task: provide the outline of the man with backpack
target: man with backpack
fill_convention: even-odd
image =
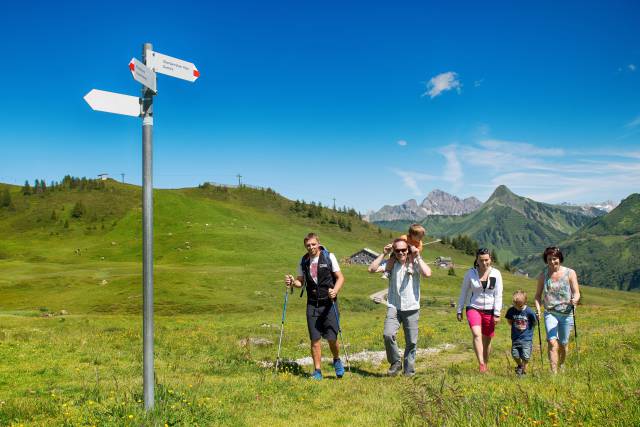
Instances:
[[[337,337],[339,329],[339,315],[336,301],[338,294],[344,283],[344,277],[340,270],[336,257],[322,246],[320,244],[318,236],[314,233],[309,233],[304,239],[304,243],[307,253],[302,258],[297,269],[297,276],[286,275],[284,284],[288,287],[302,288],[301,298],[306,289],[307,295],[307,304],[306,313],[308,329],[311,343],[311,353],[314,365],[314,371],[310,378],[322,380],[321,363],[321,338],[327,339],[333,357],[333,365],[337,377],[341,378],[344,374],[344,366],[340,358]]]

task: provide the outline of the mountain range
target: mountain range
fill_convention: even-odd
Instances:
[[[635,193],[626,198],[614,209],[606,215],[593,219],[575,233],[558,243],[565,258],[565,264],[576,270],[580,282],[591,284],[596,284],[601,287],[625,290],[640,290],[640,259],[637,255],[640,251],[640,194]],[[529,272],[539,272],[544,266],[539,255],[533,255],[516,261],[514,265]]]
[[[500,260],[504,261],[537,253],[546,246],[563,240],[587,223],[596,215],[605,212],[594,210],[588,211],[589,215],[585,214],[582,208],[574,206],[560,206],[537,202],[531,199],[516,195],[505,186],[501,184],[481,207],[469,214],[458,216],[445,215],[429,216],[420,221],[432,236],[448,236],[467,235],[481,244],[495,249]],[[406,220],[398,222],[377,222],[379,225],[404,231],[407,226]]]
[[[423,219],[431,215],[463,215],[472,212],[480,207],[482,203],[477,198],[473,197],[462,199],[441,190],[435,189],[428,194],[427,196],[419,205],[415,199],[410,199],[399,205],[385,205],[379,211],[369,214],[368,218],[370,222],[385,221],[406,220],[415,222]]]
[[[460,216],[442,215],[429,216],[421,220],[429,235],[453,237],[459,235],[467,235],[482,245],[495,250],[500,262],[511,261],[515,267],[535,275],[545,266],[539,256],[548,245],[559,245],[565,256],[565,263],[577,271],[580,282],[600,287],[628,290],[640,289],[640,258],[635,255],[640,252],[640,194],[632,194],[607,214],[605,210],[593,206],[553,205],[539,202],[514,194],[505,186],[499,186],[485,203],[472,213]],[[375,222],[380,226],[405,232],[411,220]]]

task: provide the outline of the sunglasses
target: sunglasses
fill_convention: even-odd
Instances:
[[[404,248],[406,249],[394,249],[394,252],[397,253],[406,253],[408,252],[408,248]]]

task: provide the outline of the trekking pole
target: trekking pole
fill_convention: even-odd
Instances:
[[[332,307],[334,311],[336,317],[339,335],[340,336],[341,344],[344,349],[347,363],[348,371],[350,373],[351,373],[350,366],[348,351],[344,343],[344,340],[340,324],[339,316],[337,308],[335,302],[335,300],[332,300]]]
[[[281,326],[278,348],[276,363],[275,368],[275,373],[277,373],[280,359],[281,346],[282,342],[284,326],[288,299],[289,290],[293,291],[293,288],[286,287],[285,290],[284,302],[282,315]]]
[[[539,316],[536,315],[538,323],[537,327],[538,331],[539,341],[540,354],[541,362],[541,366],[543,366],[543,354],[541,336],[541,325]]]
[[[578,341],[578,336],[576,319],[575,312],[575,305],[572,304],[571,307],[572,307],[572,311],[574,326],[574,333],[576,349],[577,359],[578,365],[580,362],[579,350]]]

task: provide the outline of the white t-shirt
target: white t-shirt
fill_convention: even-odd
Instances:
[[[407,274],[407,266],[399,262],[395,262],[390,276],[387,302],[387,306],[394,307],[399,311],[403,311],[416,310],[420,309],[420,282],[421,274],[418,260],[414,260],[413,269],[413,274]]]
[[[310,274],[314,282],[317,283],[317,273],[318,269],[319,255],[315,257],[310,259]],[[341,271],[337,260],[334,254],[330,252],[329,256],[331,261],[332,267],[332,272],[336,272]],[[297,276],[303,276],[302,268],[300,264],[298,264],[297,272]]]

